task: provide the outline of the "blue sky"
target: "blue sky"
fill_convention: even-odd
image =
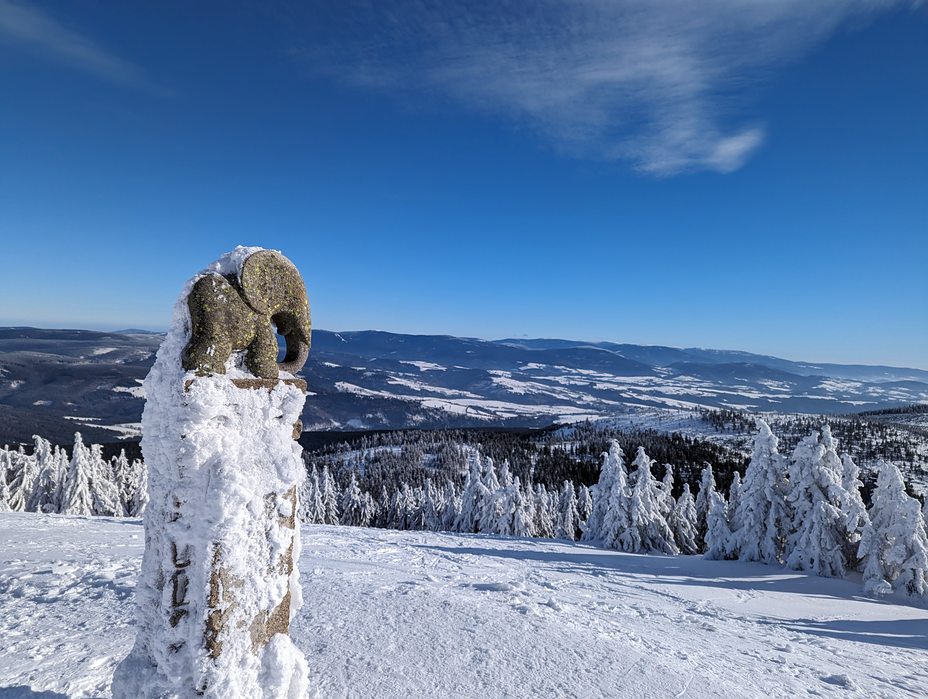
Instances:
[[[297,3],[29,3],[0,0],[0,227],[5,261],[0,279],[0,323],[103,328],[166,326],[174,299],[186,278],[237,243],[281,249],[304,271],[316,327],[497,337],[537,336],[742,349],[799,359],[928,366],[928,6],[901,2],[692,0],[557,3],[321,2]]]

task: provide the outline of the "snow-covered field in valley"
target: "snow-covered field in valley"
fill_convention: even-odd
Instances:
[[[305,606],[291,628],[295,642],[305,653],[320,697],[733,697],[924,697],[928,691],[928,610],[899,600],[879,601],[862,596],[860,580],[821,579],[759,564],[618,553],[565,542],[307,525],[300,565]],[[0,698],[107,697],[113,667],[128,651],[133,639],[133,592],[144,541],[141,521],[24,514],[1,514],[0,531]]]

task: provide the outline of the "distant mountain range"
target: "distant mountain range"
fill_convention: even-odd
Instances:
[[[805,363],[736,351],[582,342],[554,339],[488,341],[447,336],[406,335],[376,331],[342,332],[315,330],[306,374],[311,392],[304,414],[306,429],[360,429],[449,426],[532,426],[610,416],[640,407],[722,407],[786,413],[848,413],[928,401],[928,371],[895,367]],[[143,398],[141,383],[152,363],[162,336],[142,331],[105,332],[0,327],[0,441],[26,441],[35,432],[66,443],[79,428],[89,440],[103,442],[138,434]]]

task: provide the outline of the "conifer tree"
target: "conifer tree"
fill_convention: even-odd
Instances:
[[[785,461],[778,451],[778,440],[765,421],[757,419],[758,432],[755,437],[751,460],[747,468],[737,503],[733,529],[734,547],[741,560],[775,563],[780,561],[789,529],[789,518],[787,513],[785,497],[787,490]]]
[[[448,481],[445,486],[442,500],[441,525],[441,530],[446,531],[454,531],[456,521],[459,515],[461,506],[461,499],[456,490],[452,482]]]
[[[673,538],[673,534],[661,512],[660,506],[661,494],[657,481],[651,473],[652,460],[648,457],[643,447],[639,447],[635,462],[635,484],[632,490],[629,509],[629,527],[620,535],[621,549],[629,552],[654,551],[670,554],[675,554],[679,552]]]
[[[475,533],[479,531],[481,515],[481,506],[484,499],[485,489],[481,480],[481,457],[479,451],[468,459],[468,469],[462,493],[460,511],[455,524],[454,531],[468,533]]]
[[[580,518],[577,506],[577,499],[572,481],[564,480],[559,498],[558,516],[555,537],[575,541],[580,533]]]
[[[702,551],[706,550],[705,538],[707,530],[707,521],[708,511],[711,504],[711,497],[712,493],[716,492],[716,485],[711,463],[706,463],[701,473],[700,487],[695,499],[695,503],[697,514],[697,543]]]
[[[842,484],[843,468],[835,449],[829,428],[825,426],[821,433],[814,433],[800,442],[794,451],[789,469],[790,491],[787,500],[792,516],[792,531],[787,540],[786,563],[790,568],[810,571],[822,576],[843,577],[847,568],[845,553],[848,537],[846,512],[842,509],[850,499]]]
[[[93,501],[93,515],[124,517],[124,512],[119,493],[117,488],[109,465],[102,455],[102,449],[100,445],[92,444],[89,449],[90,459],[90,484]]]
[[[620,538],[630,525],[630,494],[628,486],[628,480],[621,449],[617,440],[611,440],[608,452],[603,454],[603,462],[598,483],[591,489],[592,507],[583,536],[584,540],[598,542],[606,548],[621,548]]]
[[[894,590],[921,597],[928,595],[928,535],[917,501],[906,493],[903,479],[897,467],[882,460],[878,465],[877,485],[873,494],[868,523],[864,526],[858,554],[863,562],[863,579],[865,590],[871,594],[886,594]]]
[[[37,474],[27,506],[27,510],[33,512],[57,512],[59,508],[58,494],[61,475],[58,471],[59,461],[49,442],[38,435],[34,435],[34,448],[33,457]]]
[[[363,497],[358,484],[355,472],[351,471],[349,482],[341,495],[340,510],[341,514],[340,523],[349,526],[361,526],[362,516],[362,511],[364,507]]]
[[[338,489],[336,484],[329,471],[327,464],[323,464],[321,476],[321,495],[324,511],[324,516],[323,523],[331,525],[335,525],[339,524]]]
[[[858,552],[863,531],[869,521],[869,516],[861,495],[863,484],[860,480],[858,466],[849,454],[843,454],[841,458],[842,464],[842,485],[847,494],[848,498],[845,508],[847,537],[845,547],[845,558],[851,568],[858,568]]]
[[[688,555],[698,553],[698,546],[696,542],[696,513],[695,502],[688,483],[684,483],[683,491],[675,503],[668,523],[674,535],[674,539],[681,552]]]
[[[728,524],[727,505],[723,496],[716,491],[712,491],[709,512],[707,518],[707,530],[705,540],[706,546],[705,559],[720,560],[732,557],[732,534]]]
[[[83,443],[80,433],[75,433],[75,439],[71,458],[68,469],[61,510],[63,514],[82,515],[93,515],[94,498],[91,488],[92,471],[93,467],[91,452]]]
[[[578,501],[578,513],[580,517],[581,525],[582,530],[585,532],[588,519],[592,510],[592,500],[589,488],[585,484],[580,486],[577,497]]]
[[[555,523],[551,513],[550,495],[545,487],[541,483],[535,485],[534,504],[534,529],[537,537],[546,538],[553,538]]]
[[[35,480],[38,474],[36,460],[25,453],[24,449],[21,445],[16,452],[9,453],[11,458],[13,476],[9,482],[10,496],[8,505],[11,511],[16,512],[26,511],[31,497]]]

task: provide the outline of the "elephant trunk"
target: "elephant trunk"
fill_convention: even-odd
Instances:
[[[302,369],[308,358],[310,347],[310,324],[308,313],[302,319],[293,313],[283,312],[271,317],[278,333],[284,337],[285,343],[285,355],[282,362],[277,363],[279,370],[290,373],[295,373]]]

